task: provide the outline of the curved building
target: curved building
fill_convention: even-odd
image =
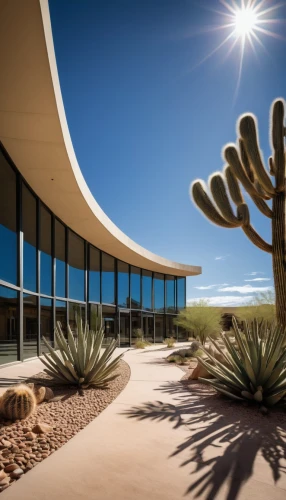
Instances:
[[[67,124],[60,88],[53,43],[48,0],[0,0],[0,139],[1,143],[0,164],[0,363],[19,361],[41,354],[41,336],[52,339],[55,322],[60,319],[64,329],[68,321],[74,328],[76,316],[87,318],[93,328],[99,316],[103,318],[107,340],[119,335],[120,345],[130,345],[135,337],[135,329],[142,328],[148,341],[160,341],[167,336],[180,336],[172,320],[186,302],[185,277],[200,274],[202,268],[177,263],[158,256],[139,246],[116,227],[101,209],[92,195],[83,177],[74,152]]]

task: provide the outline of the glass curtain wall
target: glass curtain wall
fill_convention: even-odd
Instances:
[[[150,311],[153,310],[152,289],[152,273],[151,271],[143,270],[142,273],[142,309]]]
[[[71,231],[68,231],[68,250],[69,272],[69,298],[76,300],[85,301],[85,249],[84,240]]]
[[[66,235],[66,231],[65,226],[55,219],[55,293],[57,297],[66,297]]]
[[[23,279],[24,289],[29,290],[33,292],[37,292],[37,204],[36,199],[28,188],[23,183],[22,188],[22,209],[23,231],[23,237],[24,241],[23,246]]]
[[[41,297],[40,302],[40,321],[41,343],[41,352],[49,352],[43,341],[43,336],[52,346],[54,345],[53,330],[53,312],[52,299],[49,299]]]
[[[17,248],[17,224],[16,201],[16,175],[0,151],[0,279],[5,281],[14,285],[18,285],[18,271]]]
[[[100,302],[100,251],[94,247],[90,246],[89,251],[89,302]]]
[[[17,361],[18,357],[19,337],[19,322],[18,318],[19,302],[18,292],[0,285],[0,364],[3,364]]]
[[[117,265],[118,279],[117,277],[118,289],[117,293],[118,303],[118,307],[126,308],[129,307],[130,302],[129,297],[129,265],[121,261],[118,261]]]
[[[39,329],[38,320],[38,296],[25,293],[23,295],[23,358],[25,359],[37,356],[38,350],[38,333]]]
[[[50,213],[41,203],[40,208],[40,271],[40,288],[41,294],[43,294],[51,296],[52,294],[52,218]]]
[[[111,304],[115,304],[115,258],[103,252],[102,255],[102,303]]]
[[[165,301],[164,279],[164,275],[158,273],[154,273],[154,311],[164,313]]]
[[[131,309],[141,309],[141,269],[133,266],[131,266],[131,289],[130,293]]]

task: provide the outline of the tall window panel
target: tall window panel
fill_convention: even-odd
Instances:
[[[108,304],[115,304],[115,259],[109,255],[103,252],[102,255],[102,302]]]
[[[95,333],[102,325],[102,308],[101,304],[95,304],[91,303],[89,306],[89,320],[90,330],[94,331]]]
[[[38,297],[34,295],[26,294],[26,292],[23,296],[23,341],[24,339],[23,348],[23,353],[24,359],[37,356],[38,332]]]
[[[37,290],[37,248],[36,250],[37,242],[37,208],[36,199],[27,187],[23,183],[22,188],[22,208],[23,228],[24,246],[23,250],[24,282],[24,288],[28,290],[36,292]]]
[[[41,345],[41,352],[49,352],[43,341],[43,336],[52,346],[53,344],[53,314],[52,301],[53,300],[41,297],[40,300],[40,323]]]
[[[67,302],[58,300],[56,300],[56,325],[59,321],[60,322],[62,331],[66,336],[67,332]]]
[[[42,294],[48,295],[52,295],[52,219],[51,214],[41,203],[40,208],[40,271],[40,290]]]
[[[165,280],[166,288],[166,312],[171,312],[171,313],[175,311],[175,278],[172,276],[166,276]]]
[[[131,308],[134,309],[141,309],[141,272],[140,268],[135,267],[131,265],[131,294],[130,292],[131,298]]]
[[[89,301],[94,302],[100,302],[100,251],[90,245],[89,250]]]
[[[82,323],[83,327],[84,327],[86,319],[85,306],[85,304],[80,304],[69,302],[69,323],[71,330],[75,333],[77,332],[77,328],[80,321],[82,321]]]
[[[108,345],[109,345],[111,341],[117,337],[117,332],[116,334],[117,329],[116,320],[116,311],[115,307],[112,307],[103,305],[102,308],[102,325],[104,329],[104,343]]]
[[[186,305],[186,288],[185,290],[186,284],[186,279],[183,277],[178,277],[177,280],[177,309],[180,310],[180,309],[184,309]]]
[[[121,261],[118,261],[117,265],[118,277],[118,306],[121,307],[125,308],[129,307],[129,268],[128,264],[125,263]]]
[[[55,222],[55,266],[56,270],[55,277],[55,292],[57,297],[66,297],[66,235],[66,230],[65,226],[56,219]]]
[[[163,274],[155,273],[154,276],[154,308],[156,312],[164,312],[164,305],[165,301],[164,296],[165,295],[164,288],[164,276]]]
[[[155,317],[155,341],[156,343],[160,343],[164,340],[165,336],[164,319],[164,315],[160,315],[156,314]]]
[[[17,228],[16,205],[16,175],[0,151],[0,279],[1,279],[17,286],[17,274],[18,270],[17,263]]]
[[[151,271],[143,270],[142,273],[142,309],[147,310],[152,310],[153,306],[152,305],[152,273]]]
[[[84,240],[71,231],[69,231],[69,247],[68,251],[69,259],[69,298],[77,300],[84,301],[85,299],[84,284],[85,286],[85,275],[84,271],[85,267],[84,248]]]
[[[17,361],[18,358],[17,351],[19,336],[18,301],[18,293],[14,290],[1,286],[0,287],[0,364],[3,364]]]

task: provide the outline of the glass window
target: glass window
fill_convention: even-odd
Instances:
[[[140,333],[140,331],[138,332],[140,329],[143,336],[143,333],[141,321],[141,312],[133,311],[131,311],[131,344],[134,344],[138,339],[138,333]]]
[[[186,298],[185,291],[186,281],[185,277],[178,277],[177,280],[177,309],[184,309],[186,305]]]
[[[140,268],[135,267],[131,265],[131,308],[134,309],[141,309],[141,272]]]
[[[142,273],[142,309],[147,310],[152,310],[152,273],[151,271],[143,270]]]
[[[129,265],[121,261],[118,261],[117,265],[118,277],[118,306],[121,307],[129,307]]]
[[[37,356],[38,334],[38,308],[37,306],[38,302],[37,296],[24,293],[23,296],[23,354],[24,359]]]
[[[164,312],[164,275],[155,272],[154,277],[154,307],[155,311],[160,312]]]
[[[102,303],[113,304],[115,303],[115,259],[106,253],[102,253]]]
[[[85,325],[86,318],[85,311],[85,305],[83,304],[79,304],[70,302],[69,305],[69,324],[73,333],[76,333],[77,327],[77,322],[82,321],[83,328]]]
[[[90,245],[89,250],[89,301],[100,302],[100,251]]]
[[[56,300],[56,325],[58,321],[59,322],[61,323],[61,327],[64,334],[66,335],[67,331],[67,303],[64,301]]]
[[[119,324],[120,342],[120,346],[130,345],[130,312],[120,310],[119,315]]]
[[[23,255],[24,277],[24,288],[33,291],[37,291],[37,255],[36,244],[37,240],[36,233],[37,224],[36,203],[36,199],[27,187],[23,183],[22,188],[22,210],[24,241]]]
[[[45,298],[40,298],[41,314],[40,318],[41,336],[41,352],[48,352],[47,348],[42,340],[43,336],[53,346],[53,315],[52,300]]]
[[[90,304],[90,310],[89,308],[90,313],[89,318],[90,330],[94,331],[95,333],[102,325],[102,306],[99,304]]]
[[[0,243],[0,278],[3,280],[16,285],[18,284],[17,273],[18,270],[17,265],[17,228],[16,205],[16,175],[0,151]]]
[[[142,316],[142,326],[144,334],[144,339],[151,343],[154,343],[154,316],[153,314],[149,314],[143,313]]]
[[[55,286],[55,292],[57,297],[66,297],[66,244],[66,231],[65,226],[56,219],[55,222],[55,265],[56,269]]]
[[[166,322],[166,337],[172,337],[176,339],[177,335],[176,331],[176,327],[173,322],[173,321],[175,317],[168,315],[167,314],[165,318]]]
[[[104,306],[102,306],[102,322],[104,329],[105,334],[104,339],[104,343],[109,345],[111,341],[117,337],[116,332],[116,311],[114,307]]]
[[[17,349],[19,336],[18,305],[18,293],[15,291],[0,285],[0,364],[2,364],[17,361],[18,355]]]
[[[85,267],[84,250],[84,240],[82,239],[73,232],[69,230],[69,297],[73,299],[84,301],[85,299],[84,287],[85,281],[85,275],[84,271]]]
[[[175,310],[175,278],[172,276],[166,276],[165,280],[166,286],[166,312],[174,312]]]
[[[51,232],[52,220],[50,212],[41,204],[40,207],[40,248],[41,252],[40,261],[40,289],[42,294],[52,295],[52,253]]]
[[[165,337],[164,326],[164,316],[162,315],[155,315],[155,342],[157,343],[161,343]]]

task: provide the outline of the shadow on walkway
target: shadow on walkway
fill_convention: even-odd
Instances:
[[[187,490],[186,495],[192,493],[192,498],[200,498],[206,500],[214,500],[223,485],[227,482],[228,486],[227,500],[235,500],[244,484],[253,474],[254,461],[258,455],[262,456],[271,469],[275,483],[286,470],[279,461],[286,458],[286,437],[285,408],[274,408],[269,415],[265,416],[247,403],[232,402],[216,394],[208,387],[195,381],[186,383],[183,381],[165,384],[157,390],[174,396],[174,405],[160,402],[150,402],[123,412],[126,416],[140,421],[148,419],[159,423],[164,420],[168,420],[174,424],[174,430],[186,425],[191,435],[173,451],[169,458],[189,450],[189,458],[182,463],[180,467],[186,467],[192,463],[190,474],[196,474],[196,477]]]

